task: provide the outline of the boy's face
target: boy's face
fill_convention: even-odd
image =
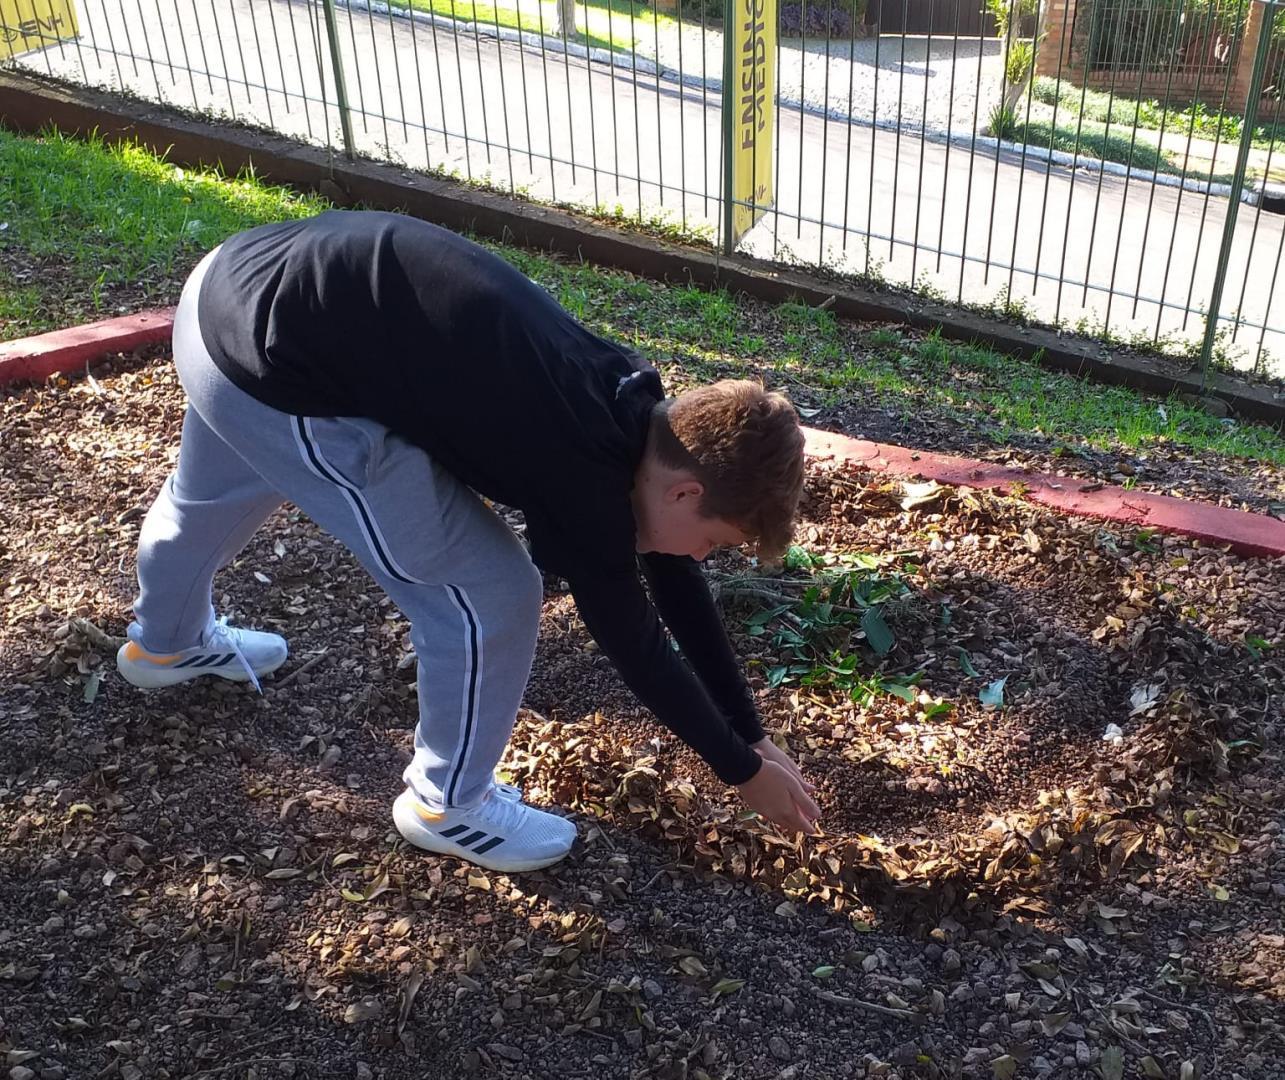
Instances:
[[[662,486],[647,487],[637,493],[635,500],[635,514],[637,525],[637,550],[641,553],[649,552],[689,556],[699,561],[707,557],[715,548],[740,545],[748,542],[749,538],[734,524],[715,518],[702,517],[699,512],[703,486],[695,479],[684,479]]]

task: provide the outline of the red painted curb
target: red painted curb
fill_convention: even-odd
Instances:
[[[56,331],[42,335],[0,343],[0,385],[25,380],[43,380],[52,374],[79,371],[88,363],[108,353],[124,352],[137,347],[166,340],[171,336],[174,308],[143,312]]]
[[[1020,494],[1032,501],[1063,512],[1190,536],[1215,545],[1227,545],[1239,555],[1259,557],[1285,557],[1285,523],[1264,515],[1175,498],[1171,496],[1024,471],[980,461],[860,440],[829,432],[806,429],[807,451],[812,457],[845,460],[871,469],[904,476],[915,476],[953,486],[995,489]]]
[[[1167,496],[1018,470],[981,461],[877,443],[805,427],[807,452],[815,458],[842,460],[894,475],[915,476],[949,485],[1019,492],[1033,501],[1059,511],[1190,536],[1214,545],[1226,545],[1239,555],[1271,558],[1285,556],[1285,523],[1266,516]],[[42,379],[56,372],[76,372],[98,357],[165,340],[171,334],[174,310],[164,309],[93,323],[31,338],[0,343],[0,385],[24,379]]]

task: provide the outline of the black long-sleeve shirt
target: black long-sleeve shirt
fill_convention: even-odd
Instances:
[[[641,560],[656,607],[641,588],[631,494],[653,406],[664,397],[658,373],[632,352],[592,333],[509,263],[450,231],[399,214],[333,211],[308,219],[258,227],[226,240],[207,272],[198,301],[202,337],[215,363],[233,383],[263,403],[296,416],[368,416],[418,445],[473,490],[524,512],[533,559],[541,568],[567,579],[585,625],[643,703],[704,758],[724,782],[740,784],[756,773],[761,761],[748,744],[763,735],[754,706],[699,568],[692,559],[647,554]],[[668,647],[657,606],[692,668]]]

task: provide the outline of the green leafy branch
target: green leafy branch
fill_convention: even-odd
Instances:
[[[911,553],[818,555],[794,545],[783,558],[784,577],[715,577],[715,588],[720,599],[745,598],[760,606],[742,622],[747,635],[764,639],[781,661],[766,667],[768,686],[799,686],[847,694],[859,704],[867,705],[880,693],[889,693],[912,703],[920,674],[903,677],[865,671],[861,643],[879,660],[893,651],[898,639],[893,627],[899,616],[920,602],[902,570],[888,570],[889,565],[905,559]]]

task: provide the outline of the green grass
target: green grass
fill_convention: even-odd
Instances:
[[[8,274],[0,272],[0,340],[7,338],[3,331],[6,326],[12,325],[19,329],[19,333],[23,336],[45,333],[60,328],[56,313],[43,304],[41,291],[34,287],[18,285]]]
[[[0,234],[0,248],[19,248],[58,267],[60,287],[74,291],[83,299],[83,313],[97,318],[104,289],[121,285],[144,294],[165,293],[176,267],[192,260],[232,233],[259,223],[314,213],[324,202],[259,182],[251,176],[235,178],[174,167],[137,146],[107,147],[101,140],[81,141],[54,135],[32,140],[0,130],[0,220],[9,223]],[[12,281],[0,281],[0,320],[18,319],[30,302],[30,288],[17,288]],[[29,318],[20,332],[37,333]]]
[[[577,34],[573,40],[593,47],[626,51],[634,50],[640,39],[654,38],[656,32],[678,27],[677,19],[658,13],[650,5],[630,0],[595,0],[587,4],[577,4]],[[513,0],[512,7],[469,0],[400,0],[400,5],[464,21],[540,33],[553,34],[555,25],[552,9],[544,10],[538,0]]]
[[[908,417],[935,416],[1000,444],[1018,433],[1040,433],[1059,444],[1141,448],[1163,443],[1285,465],[1285,437],[1268,429],[1246,424],[1229,426],[1175,399],[1162,403],[1126,389],[1099,386],[979,347],[959,345],[886,327],[868,330],[805,304],[770,305],[722,292],[653,282],[628,273],[562,261],[530,251],[490,244],[493,249],[550,290],[574,314],[595,330],[637,347],[663,369],[670,387],[730,375],[761,376],[785,388],[803,409],[843,403],[874,407]],[[328,204],[256,181],[176,169],[135,146],[118,149],[56,137],[29,140],[0,131],[0,220],[9,222],[0,239],[9,266],[19,266],[24,254],[64,263],[75,301],[92,318],[95,292],[105,280],[148,281],[174,296],[182,276],[165,277],[232,233],[260,222],[312,214]],[[8,312],[47,307],[42,287],[0,280],[0,321]]]
[[[1037,433],[1064,444],[1143,449],[1164,443],[1285,466],[1285,438],[1269,428],[1243,424],[1231,426],[1175,398],[1162,402],[1123,388],[1098,386],[986,348],[951,343],[937,336],[917,337],[891,329],[861,330],[825,311],[790,302],[773,306],[694,287],[664,286],[590,266],[559,263],[524,251],[495,248],[550,290],[576,315],[598,331],[627,340],[664,369],[670,382],[748,374],[783,382],[798,404],[817,407],[850,400],[893,410],[905,416],[944,415],[979,430],[1000,445],[1017,433]]]
[[[1122,134],[1115,124],[1108,133],[1107,125],[1087,120],[1078,123],[1058,123],[1055,128],[1050,122],[1033,120],[1029,122],[1018,121],[1003,125],[1002,137],[1008,140],[1096,158],[1100,160],[1132,165],[1135,169],[1181,175],[1185,171],[1172,163],[1168,155],[1146,140],[1133,138],[1129,133]],[[1188,168],[1185,175],[1198,175],[1204,178],[1207,174]]]
[[[205,251],[232,233],[267,221],[306,216],[325,206],[324,201],[260,182],[251,175],[231,179],[212,171],[189,170],[169,164],[136,144],[111,147],[96,139],[85,142],[55,134],[32,140],[0,130],[0,212],[10,220],[0,242],[22,246],[35,255],[56,255],[69,261],[78,273],[109,281],[132,281],[156,272],[166,273],[180,253]]]
[[[1123,126],[1126,130],[1135,127],[1164,132],[1185,137],[1189,130],[1196,137],[1219,140],[1223,143],[1237,143],[1242,135],[1243,118],[1238,114],[1222,115],[1199,102],[1186,108],[1172,105],[1166,110],[1156,99],[1137,99],[1118,92],[1113,95],[1102,91],[1081,88],[1068,82],[1038,76],[1033,82],[1032,93],[1034,100],[1049,105],[1057,104],[1059,120],[1073,121],[1081,115],[1087,120]],[[1252,146],[1263,149],[1270,148],[1273,140],[1285,139],[1285,123],[1256,125]]]

